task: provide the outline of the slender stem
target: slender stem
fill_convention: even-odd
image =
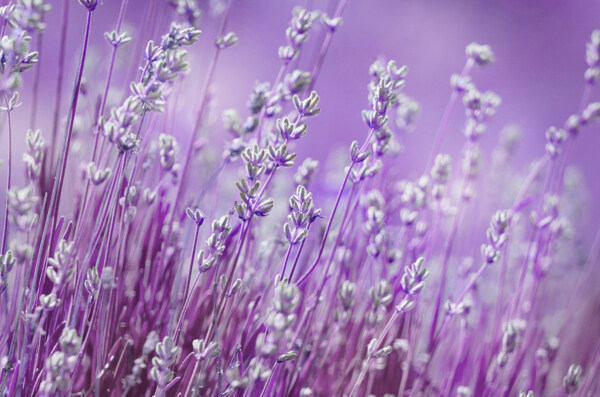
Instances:
[[[58,124],[60,116],[60,107],[62,95],[64,74],[65,68],[64,64],[66,60],[66,47],[68,24],[69,4],[70,0],[63,0],[61,32],[60,39],[60,44],[58,58],[58,75],[56,81],[53,122],[52,123],[52,145],[49,149],[48,164],[48,169],[52,170],[54,163],[54,158],[56,150],[55,143],[59,141],[57,139],[58,129]]]
[[[105,87],[100,108],[98,114],[96,125],[96,129],[98,127],[101,118],[104,114],[109,91],[116,58],[116,53],[119,46],[113,46],[110,59],[108,72],[106,80]],[[116,33],[120,34],[122,24],[127,6],[129,0],[122,0],[121,7],[119,13],[116,29]],[[100,135],[99,131],[96,130],[96,135],[94,140],[94,144],[92,154],[92,161],[96,161],[96,156]],[[103,141],[104,144],[104,138]]]
[[[273,395],[271,394],[272,386],[272,381],[276,374],[278,367],[277,363],[275,363],[268,378],[267,379],[259,397],[269,396]]]
[[[266,114],[266,109],[263,107],[257,128],[258,132],[257,133],[257,141],[260,145],[262,142],[262,135]],[[272,87],[275,91],[288,67],[288,62],[281,65]],[[311,92],[308,89],[307,92]]]
[[[303,240],[296,254],[296,255],[290,274],[289,278],[289,282],[292,282],[293,280],[293,276],[297,265],[302,251],[306,242],[306,238],[305,240]]]
[[[392,315],[386,324],[383,330],[379,336],[375,343],[372,347],[372,350],[367,352],[367,356],[363,364],[360,372],[356,381],[353,386],[349,395],[350,397],[355,396],[358,388],[364,379],[369,366],[370,361],[372,358],[372,354],[378,350],[391,327],[394,323],[398,317],[400,313],[396,308]]]
[[[214,338],[214,342],[219,346],[218,321],[217,300],[218,278],[218,274],[220,258],[216,262],[213,284],[213,318]],[[221,353],[217,357],[217,377],[218,375],[217,384],[217,396],[221,396],[222,367],[221,369]],[[226,294],[226,291],[223,293]]]
[[[192,252],[189,265],[189,269],[183,296],[185,300],[184,305],[179,318],[177,325],[175,329],[173,340],[176,341],[181,330],[182,323],[189,300],[190,290],[190,285],[192,276],[192,272],[194,267],[194,260],[196,251],[200,225],[196,223],[196,228],[195,232],[193,245]],[[199,272],[194,281],[192,289],[192,292],[199,278],[200,273]]]
[[[207,74],[201,90],[200,103],[195,122],[182,166],[182,174],[177,185],[175,198],[175,202],[173,206],[173,211],[177,210],[177,203],[181,195],[181,190],[185,182],[188,173],[191,168],[191,160],[195,142],[201,127],[206,106],[208,102],[210,84],[212,80],[221,50],[218,46],[216,46],[212,56]],[[225,11],[223,13],[217,35],[217,37],[221,37],[224,33],[226,24],[231,6],[232,0],[228,0]]]
[[[314,270],[318,264],[323,253],[327,240],[330,231],[339,205],[345,188],[347,184],[353,168],[356,163],[353,159],[346,173],[343,181],[338,192],[332,213],[327,224],[320,248],[316,258],[311,267],[296,283],[299,286],[303,284]],[[363,154],[373,135],[375,130],[371,129],[366,140],[357,155]]]
[[[460,186],[459,195],[458,210],[454,217],[451,229],[444,245],[444,254],[442,264],[442,271],[440,285],[438,289],[433,317],[429,337],[429,351],[432,347],[439,317],[439,313],[441,309],[443,297],[445,290],[449,265],[449,261],[451,253],[458,230],[460,222],[461,221],[465,203],[465,191],[467,184],[467,175],[463,174]],[[467,153],[473,150],[475,145],[473,141],[469,140],[466,146],[466,151]]]
[[[32,100],[32,109],[30,119],[30,128],[34,129],[35,128],[37,112],[39,96],[39,85],[41,77],[41,70],[42,72],[41,62],[42,58],[41,57],[43,53],[42,49],[43,37],[45,36],[40,31],[37,35],[37,46],[39,50],[37,60],[37,66],[34,75],[32,93],[33,91]]]
[[[281,276],[282,280],[285,276],[285,273],[290,255],[293,247],[293,246],[290,242],[290,244],[287,250],[284,261],[281,273]],[[294,233],[294,239],[296,236],[296,230]]]
[[[458,91],[453,90],[445,109],[433,143],[432,150],[428,159],[426,167],[426,171],[430,170],[433,163],[434,157],[438,154],[448,126],[450,116],[458,98]],[[469,58],[464,66],[460,76],[461,78],[467,76],[474,65],[473,60]]]
[[[318,59],[316,63],[313,68],[311,75],[311,81],[309,87],[306,91],[311,92],[313,89],[317,79],[323,66],[325,57],[328,51],[332,41],[333,35],[335,31],[329,30],[328,31],[322,43]],[[333,18],[337,18],[341,17],[344,11],[347,4],[347,0],[340,0],[340,1],[337,7]]]
[[[8,226],[9,204],[8,193],[11,187],[12,161],[12,131],[11,114],[11,110],[9,106],[9,101],[5,92],[4,97],[4,101],[6,105],[7,109],[8,137],[8,170],[7,185],[5,197],[5,214],[3,226],[3,232],[2,245],[0,254],[4,255],[6,246],[8,231]],[[8,305],[8,302],[5,303]]]

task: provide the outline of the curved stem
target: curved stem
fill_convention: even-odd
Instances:
[[[296,283],[299,286],[303,284],[314,270],[321,258],[327,241],[328,235],[331,229],[335,215],[339,206],[343,192],[347,184],[353,168],[356,163],[353,159],[346,173],[337,195],[333,210],[328,222],[318,254],[312,266]],[[372,127],[363,145],[356,155],[361,155],[365,151],[375,131]]]

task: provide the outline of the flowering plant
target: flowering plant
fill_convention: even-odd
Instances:
[[[504,128],[500,142],[490,157],[481,141],[494,130],[501,99],[495,92],[480,89],[474,69],[485,69],[497,59],[489,45],[468,44],[463,69],[450,77],[450,96],[429,147],[421,148],[426,167],[397,171],[396,162],[419,119],[420,105],[404,91],[410,80],[409,68],[394,61],[376,60],[365,73],[369,80],[360,140],[351,141],[342,165],[331,166],[337,189],[328,189],[322,159],[298,158],[299,149],[328,105],[321,102],[319,77],[342,23],[347,0],[337,0],[331,13],[295,7],[276,54],[278,70],[271,82],[257,82],[250,92],[246,111],[223,110],[221,123],[214,121],[214,100],[224,94],[213,85],[221,57],[245,39],[226,29],[238,2],[222,0],[199,6],[196,0],[150,0],[143,6],[128,2],[8,0],[0,8],[0,93],[3,138],[8,144],[0,261],[0,394],[4,396],[146,395],[325,396],[396,396],[597,395],[600,391],[600,344],[597,324],[582,321],[597,310],[599,291],[593,288],[600,251],[600,231],[592,242],[580,239],[581,183],[569,166],[575,145],[599,125],[600,103],[591,100],[600,72],[600,31],[593,32],[585,50],[584,90],[578,112],[563,114],[564,124],[546,129],[546,141],[525,171],[512,164],[520,133],[513,127]],[[114,30],[104,33],[109,48],[105,70],[91,68],[98,34],[92,23],[104,9],[115,11]],[[45,71],[46,20],[61,8],[57,78]],[[66,63],[69,25],[84,23],[75,73],[70,74]],[[463,107],[462,151],[445,153],[444,139],[451,133],[451,115]],[[40,107],[47,79],[56,83],[51,113]],[[206,70],[193,68],[201,42],[211,43]],[[129,32],[125,16],[131,9],[144,11],[138,31]],[[216,32],[200,32],[204,6]],[[186,86],[198,82],[202,88],[188,99]],[[24,143],[23,164],[19,165],[15,141]],[[63,92],[62,81],[72,81],[72,93]]]

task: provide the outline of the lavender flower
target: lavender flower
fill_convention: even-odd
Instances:
[[[230,0],[104,1],[11,0],[0,3],[0,135],[4,140],[1,163],[5,180],[0,261],[0,396],[113,396],[494,396],[597,395],[600,391],[600,326],[597,320],[599,240],[593,156],[586,155],[599,141],[593,132],[600,120],[600,102],[594,101],[600,73],[600,30],[593,31],[578,61],[562,54],[570,35],[553,40],[556,64],[566,71],[559,79],[545,79],[554,67],[536,56],[535,40],[511,41],[511,51],[530,53],[514,63],[493,24],[465,25],[464,12],[481,13],[469,7],[451,13],[464,38],[489,37],[490,44],[471,43],[457,52],[451,28],[423,52],[428,21],[442,18],[425,2],[404,13],[405,3],[346,8],[348,0],[334,0],[326,12],[275,2],[257,13],[255,5]],[[523,17],[528,30],[544,32],[544,19]],[[536,72],[535,86],[517,72],[523,66]],[[390,36],[398,47],[399,62],[388,59]],[[586,4],[581,27],[598,11],[594,4]],[[448,80],[446,107],[440,109],[445,93],[434,82]],[[580,100],[572,98],[573,84],[584,85]],[[556,6],[567,16],[578,4]],[[438,62],[457,72],[445,78]]]

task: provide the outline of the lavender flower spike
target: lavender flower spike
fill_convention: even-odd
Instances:
[[[0,396],[187,396],[277,397],[298,396],[588,397],[600,395],[600,322],[596,313],[600,299],[600,186],[597,182],[600,60],[600,5],[595,2],[558,2],[542,9],[536,2],[504,3],[500,13],[488,4],[446,4],[443,9],[426,2],[303,2],[301,7],[274,0],[266,7],[235,0],[6,0],[0,1],[0,201]]]

